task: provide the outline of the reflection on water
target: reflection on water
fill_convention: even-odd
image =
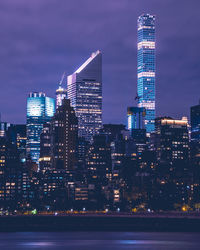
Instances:
[[[10,250],[21,249],[19,250],[27,249],[41,249],[58,250],[62,249],[73,250],[104,250],[108,249],[119,250],[125,249],[168,250],[168,249],[175,250],[189,250],[200,249],[200,233],[150,233],[112,232],[43,232],[29,232],[19,233],[0,233],[0,250],[4,250],[5,249]]]

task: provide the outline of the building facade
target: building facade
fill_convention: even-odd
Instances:
[[[191,137],[192,141],[200,141],[200,103],[199,101],[199,105],[193,106],[192,106],[190,110],[191,126]]]
[[[93,136],[97,134],[99,130],[102,126],[102,55],[99,50],[91,55],[89,59],[76,70],[72,75],[68,76],[67,90],[68,96],[71,102],[71,104],[74,108],[78,119],[79,137],[84,137],[87,141],[91,141]]]
[[[27,157],[29,154],[33,162],[38,162],[40,155],[40,135],[42,131],[43,127],[43,126],[46,122],[50,121],[53,116],[55,112],[55,100],[52,98],[46,97],[45,93],[39,92],[31,92],[27,100]]]
[[[156,146],[157,158],[159,162],[173,164],[173,162],[179,161],[183,162],[187,162],[189,158],[189,142],[188,125],[188,121],[183,118],[182,120],[176,120],[169,117],[163,117],[159,118],[156,118]]]
[[[137,66],[137,91],[138,107],[146,109],[146,113],[144,121],[145,128],[148,134],[155,130],[155,70],[156,72],[155,63],[155,15],[143,14],[138,19],[138,42],[137,47],[138,45]]]
[[[67,91],[68,90],[64,89],[60,84],[58,88],[56,91],[56,110],[60,105],[61,107],[63,99],[67,98]]]
[[[11,124],[7,131],[7,137],[10,142],[14,145],[16,146],[20,156],[20,160],[23,164],[26,160],[26,143],[27,139],[26,134],[26,125],[24,124]]]
[[[64,99],[63,102],[62,106],[58,107],[57,111],[52,120],[52,146],[52,153],[53,159],[52,164],[55,169],[74,170],[77,161],[76,156],[77,152],[78,126],[78,121],[73,108],[70,104],[70,100],[68,99]]]

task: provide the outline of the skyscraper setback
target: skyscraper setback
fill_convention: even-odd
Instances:
[[[68,76],[67,93],[72,105],[74,108],[78,119],[79,135],[80,137],[84,137],[86,140],[91,141],[93,136],[98,133],[98,131],[102,126],[102,55],[100,51],[97,51],[91,55],[88,60],[85,61],[72,75]]]
[[[138,48],[137,67],[138,77],[137,87],[138,103],[138,107],[142,107],[146,109],[146,114],[144,119],[144,123],[147,133],[153,132],[155,129],[155,16],[148,14],[142,14],[138,19]]]

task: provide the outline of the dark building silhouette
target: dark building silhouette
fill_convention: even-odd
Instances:
[[[16,146],[20,156],[20,161],[23,163],[25,163],[26,157],[26,143],[27,139],[26,134],[26,125],[24,124],[11,124],[7,130],[7,132],[6,134],[8,139],[12,144]]]
[[[194,106],[191,107],[190,111],[191,127],[191,139],[193,140],[200,141],[200,102],[198,105]]]
[[[15,146],[11,143],[4,137],[0,137],[0,206],[5,208],[6,207],[11,207],[11,208],[15,207],[17,199],[18,193],[18,175],[20,167],[20,163],[19,156],[18,152]]]
[[[64,98],[62,106],[59,106],[52,120],[52,125],[51,123],[52,129],[52,154],[53,158],[52,160],[53,166],[55,169],[59,169],[72,170],[74,169],[77,163],[77,159],[76,155],[77,153],[77,146],[78,130],[77,132],[78,125],[78,121],[76,117],[74,109],[72,108],[70,104],[70,100]]]
[[[49,121],[47,124],[46,122],[43,126],[42,132],[40,136],[40,154],[39,163],[40,171],[44,171],[52,169],[52,161],[51,163],[52,156],[51,152],[52,148],[52,141],[51,128],[51,124]]]

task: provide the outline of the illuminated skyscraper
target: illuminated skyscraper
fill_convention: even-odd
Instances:
[[[42,131],[43,127],[43,124],[49,121],[54,114],[55,112],[55,100],[52,98],[46,97],[44,93],[40,92],[31,92],[27,100],[27,155],[31,155],[30,156],[33,162],[38,162],[40,154],[40,135]]]
[[[138,107],[144,108],[146,109],[146,113],[144,121],[145,126],[147,133],[153,132],[155,129],[155,16],[147,14],[142,14],[138,19],[138,52],[137,63],[138,81],[137,85],[138,103]]]
[[[56,110],[60,105],[61,107],[62,103],[63,99],[67,98],[67,90],[63,88],[59,85],[59,87],[56,91]]]
[[[86,140],[91,141],[93,136],[97,134],[99,130],[102,126],[102,55],[99,50],[91,55],[87,61],[78,68],[72,75],[68,76],[68,80],[67,89],[68,97],[71,101],[71,105],[74,107],[78,120],[79,132],[79,136],[85,138]]]
[[[62,87],[62,84],[65,77],[65,72],[62,76],[62,78],[59,84],[59,87],[56,91],[56,110],[60,105],[61,107],[62,103],[63,99],[67,98],[67,90]]]
[[[144,129],[144,119],[146,112],[145,113],[145,108],[133,107],[128,107],[127,111],[128,121],[128,128],[131,132],[132,129]]]
[[[188,122],[186,118],[184,117],[180,120],[175,120],[169,117],[160,117],[155,119],[155,131],[156,141],[155,139],[157,157],[158,161],[165,163],[171,164],[175,161],[187,161],[189,156],[189,141],[188,126]]]

